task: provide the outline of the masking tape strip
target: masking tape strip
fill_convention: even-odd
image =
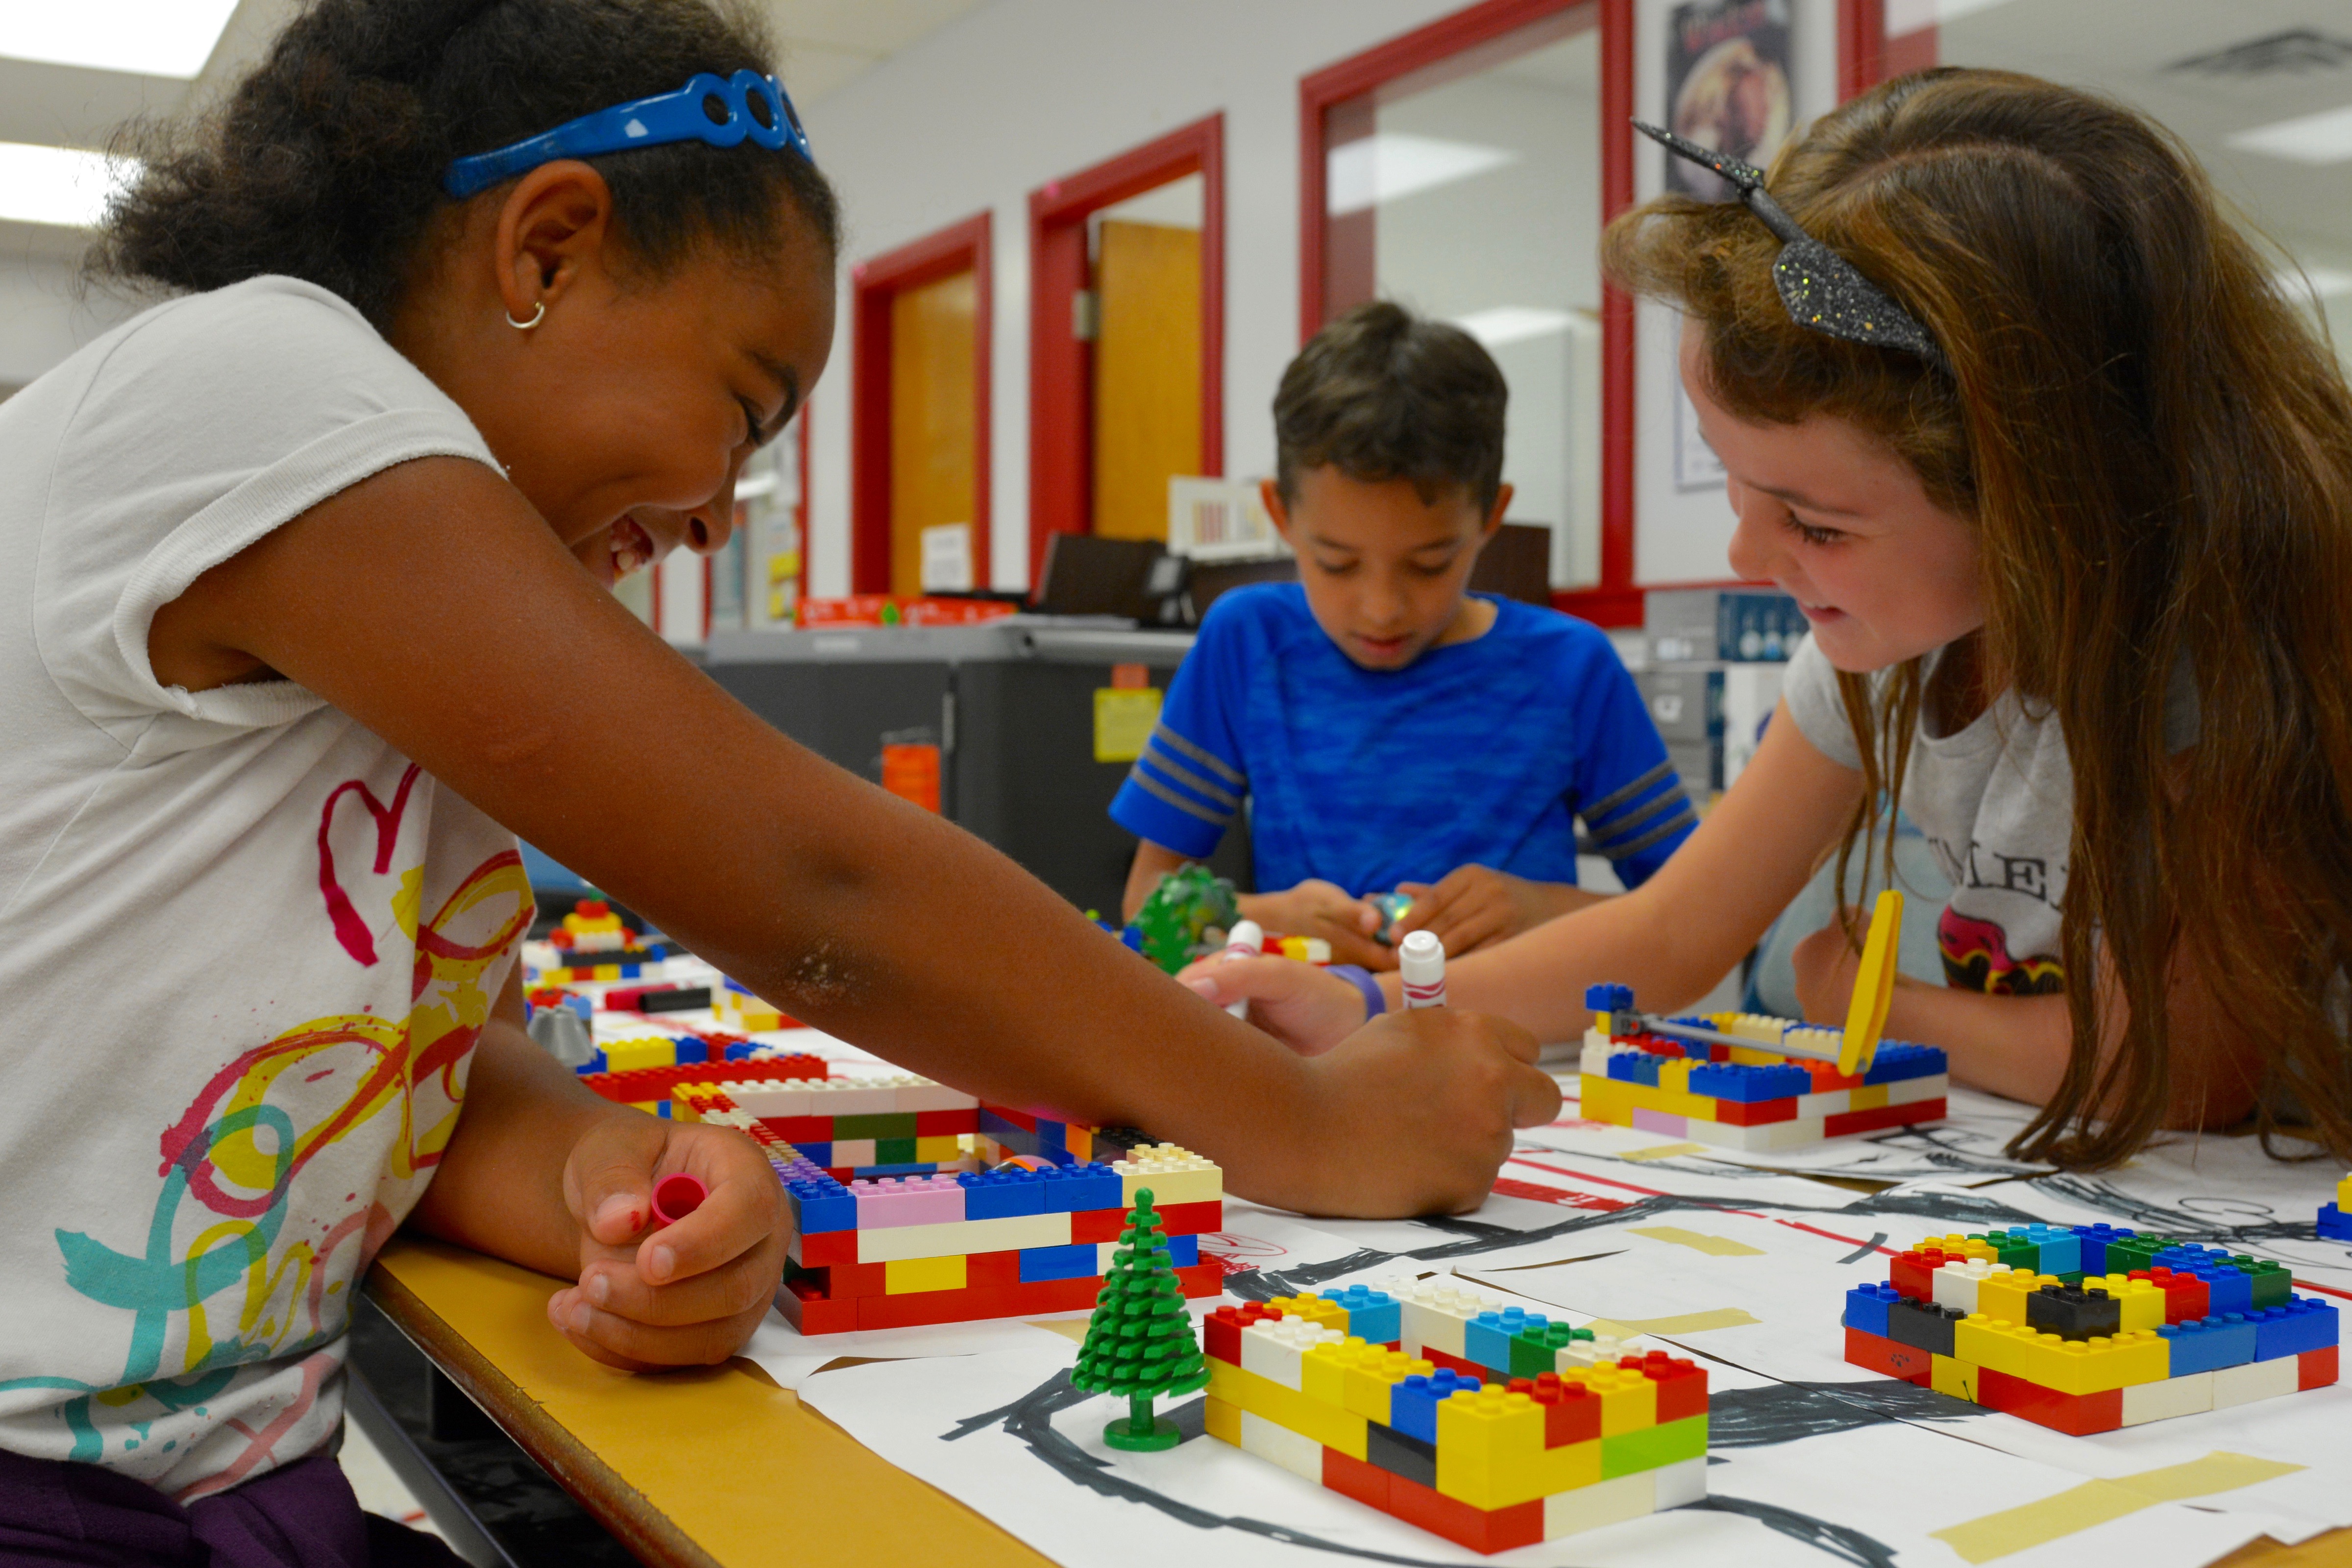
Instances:
[[[2216,1450],[2198,1460],[2108,1479],[2094,1480],[2041,1500],[1930,1532],[1934,1538],[1945,1541],[1966,1563],[1979,1564],[2070,1535],[2155,1505],[2235,1489],[2299,1470],[2305,1467]]]
[[[1760,1324],[1759,1320],[1742,1309],[1725,1308],[1710,1310],[1650,1319],[1618,1321],[1598,1319],[1589,1325],[1596,1333],[1606,1332],[1621,1339],[1641,1334],[1667,1335],[1694,1333],[1712,1330]]]
[[[1624,1152],[1616,1157],[1631,1163],[1641,1163],[1707,1152],[1703,1145],[1688,1142],[1651,1147]]]
[[[1674,1226],[1629,1227],[1629,1233],[1695,1249],[1710,1256],[1720,1257],[1765,1256],[1762,1249],[1727,1238],[1708,1235]]]

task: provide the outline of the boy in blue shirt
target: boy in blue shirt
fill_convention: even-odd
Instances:
[[[1299,582],[1241,588],[1218,599],[1170,686],[1159,725],[1110,810],[1140,840],[1124,900],[1130,917],[1166,871],[1209,856],[1246,801],[1258,892],[1241,899],[1242,912],[1270,931],[1328,940],[1338,961],[1393,968],[1393,950],[1373,941],[1383,917],[1365,895],[1393,889],[1416,895],[1396,934],[1427,927],[1456,954],[1502,940],[1597,898],[1576,889],[1578,817],[1628,887],[1643,882],[1689,834],[1696,819],[1636,689],[1604,635],[1581,619],[1465,590],[1478,552],[1499,526],[1513,492],[1501,479],[1507,386],[1492,358],[1468,333],[1377,301],[1331,322],[1290,363],[1275,400],[1278,477],[1264,488],[1268,512],[1298,559]]]

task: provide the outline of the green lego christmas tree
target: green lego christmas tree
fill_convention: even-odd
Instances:
[[[1230,931],[1240,917],[1234,884],[1199,863],[1189,863],[1163,876],[1130,923],[1139,934],[1140,951],[1148,959],[1171,974],[1202,954],[1208,930]]]
[[[1111,1448],[1153,1452],[1174,1447],[1181,1436],[1174,1424],[1158,1420],[1152,1411],[1155,1395],[1190,1393],[1204,1387],[1208,1374],[1150,1189],[1139,1189],[1069,1381],[1078,1390],[1129,1397],[1129,1415],[1108,1424],[1103,1439]]]

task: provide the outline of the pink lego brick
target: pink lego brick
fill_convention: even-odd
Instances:
[[[857,1226],[863,1229],[959,1222],[965,1218],[964,1191],[952,1174],[852,1181],[848,1186],[856,1205]]]

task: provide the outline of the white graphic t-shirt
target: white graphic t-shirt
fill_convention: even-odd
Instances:
[[[457,1121],[471,1052],[531,910],[513,837],[319,696],[284,680],[192,692],[157,684],[147,654],[150,622],[197,576],[333,493],[398,462],[435,455],[494,461],[465,415],[338,297],[292,279],[267,278],[154,308],[92,343],[0,407],[0,1449],[101,1464],[191,1500],[313,1452],[340,1430],[345,1324],[359,1276],[423,1191]],[[367,582],[345,584],[352,624],[396,649],[411,628],[371,620]]]

